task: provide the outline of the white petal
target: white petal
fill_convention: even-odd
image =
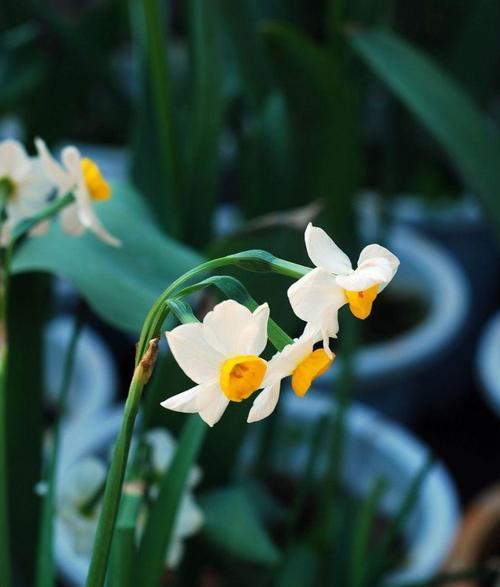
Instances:
[[[12,139],[8,139],[0,142],[0,178],[7,177],[16,183],[22,181],[29,172],[31,165],[31,161],[22,144]]]
[[[244,333],[246,339],[243,343],[241,354],[260,355],[264,350],[267,344],[268,337],[268,333],[267,329],[270,310],[268,304],[264,303],[257,308],[253,313],[253,317],[252,326],[248,326]]]
[[[266,388],[258,395],[253,404],[248,416],[247,421],[249,423],[255,422],[263,419],[269,416],[274,410],[279,400],[281,380]]]
[[[372,244],[365,247],[362,251],[359,257],[358,262],[358,267],[363,263],[368,260],[379,258],[384,258],[388,260],[395,273],[400,263],[398,257],[384,247],[380,245],[376,244]]]
[[[80,221],[78,214],[78,209],[76,203],[73,203],[64,208],[60,213],[60,218],[61,226],[64,232],[71,235],[75,236],[79,236],[85,232],[85,228]]]
[[[216,305],[214,309],[206,315],[203,321],[203,330],[205,339],[211,346],[219,351],[226,358],[242,354],[243,341],[247,340],[248,332],[256,329],[253,314],[243,305],[233,300],[226,300]]]
[[[166,409],[187,413],[196,413],[198,410],[197,402],[200,394],[206,388],[207,384],[200,384],[183,392],[170,397],[159,404]]]
[[[215,396],[215,393],[211,402],[199,411],[200,417],[211,427],[220,420],[223,414],[229,403],[229,399],[218,388],[218,392]]]
[[[197,505],[192,495],[186,492],[183,496],[179,509],[174,529],[174,539],[186,538],[194,534],[200,530],[204,520],[203,515],[200,509]]]
[[[323,229],[316,227],[315,228],[310,222],[305,231],[305,239],[306,247],[309,257],[316,267],[321,267],[335,274],[347,274],[352,270],[352,266],[348,257],[334,242]]]
[[[377,284],[382,285],[388,284],[392,279],[394,275],[393,269],[389,261],[385,258],[381,257],[364,261],[353,273],[348,276],[337,276],[337,283],[344,289],[352,291],[359,291],[367,289]]]
[[[300,318],[305,321],[316,321],[321,314],[328,308],[332,306],[339,308],[346,303],[345,295],[341,287],[337,284],[336,279],[333,275],[326,270],[321,268],[316,268],[294,283],[288,290],[288,296],[294,313]]]
[[[182,324],[165,334],[173,355],[180,367],[194,382],[199,383],[210,381],[219,378],[219,369],[225,358],[223,355],[208,344],[203,335],[205,329],[201,323]]]
[[[50,179],[57,185],[61,193],[72,189],[74,183],[70,176],[52,156],[45,143],[41,138],[35,138],[35,145],[45,172]]]
[[[66,471],[61,479],[61,486],[59,490],[60,495],[64,501],[70,502],[76,506],[83,504],[93,497],[102,486],[106,478],[107,470],[104,464],[98,459],[92,457],[88,457],[75,464]]]
[[[268,363],[266,374],[263,381],[263,387],[267,387],[273,383],[286,377],[292,374],[299,362],[307,355],[312,352],[314,343],[320,338],[303,334],[300,338],[288,345],[280,352],[275,353]]]
[[[173,438],[165,429],[157,428],[146,432],[145,439],[151,449],[151,461],[155,471],[160,474],[166,471],[175,452],[176,444]]]
[[[168,550],[166,560],[166,567],[170,569],[174,569],[178,566],[182,559],[184,552],[184,546],[182,540],[177,540],[173,539],[170,544]]]

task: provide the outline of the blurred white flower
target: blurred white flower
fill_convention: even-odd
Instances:
[[[106,479],[107,469],[103,462],[93,457],[87,457],[70,467],[61,477],[57,500],[57,513],[60,520],[65,527],[76,555],[90,559],[96,532],[104,484]],[[187,486],[179,506],[173,532],[172,541],[165,557],[165,567],[175,568],[180,562],[184,550],[183,541],[199,531],[203,524],[204,518],[201,510],[196,503],[192,491],[201,478],[201,472],[197,466],[191,468]],[[145,440],[151,451],[151,463],[155,477],[150,489],[153,499],[158,495],[158,483],[167,470],[175,453],[176,442],[165,429],[155,429],[145,433]],[[139,542],[145,527],[148,513],[147,505],[141,509],[137,522],[136,535]],[[134,483],[134,491],[146,489],[146,484],[141,481]]]
[[[12,230],[19,222],[36,214],[45,208],[48,204],[48,197],[53,186],[46,175],[38,158],[29,157],[24,148],[18,141],[8,139],[0,142],[0,183],[2,195],[5,200],[5,207],[6,219],[2,226],[1,239],[2,246],[8,244]],[[30,234],[39,235],[47,231],[48,222],[42,222],[33,229]]]
[[[321,228],[315,227],[310,223],[305,232],[305,241],[308,254],[316,268],[308,273],[289,288],[288,294],[293,310],[297,316],[308,323],[305,331],[312,335],[319,333],[323,338],[325,349],[328,353],[328,337],[336,337],[338,330],[338,309],[348,302],[351,311],[357,318],[364,319],[370,315],[373,302],[377,296],[393,278],[399,265],[399,259],[387,249],[377,244],[369,245],[363,249],[359,257],[357,268],[353,269],[348,257]]]
[[[88,158],[82,158],[77,148],[73,146],[68,146],[63,149],[61,155],[62,165],[54,159],[43,140],[36,138],[35,144],[46,173],[57,186],[59,198],[70,192],[74,192],[75,202],[64,208],[61,212],[61,223],[64,231],[73,235],[81,235],[87,229],[93,232],[103,241],[114,246],[122,244],[104,228],[94,210],[93,201],[105,201],[111,197],[111,188],[102,175],[96,163]]]
[[[100,494],[106,478],[107,470],[105,466],[100,460],[93,457],[87,457],[69,468],[61,478],[57,498],[57,512],[60,519],[65,526],[72,542],[73,550],[80,556],[89,556],[92,551],[100,509]],[[89,503],[94,502],[93,506],[89,508]]]
[[[315,379],[326,372],[332,364],[334,357],[330,357],[323,348],[314,350],[315,339],[303,334],[300,338],[288,345],[280,352],[276,353],[268,363],[268,368],[263,383],[263,390],[256,398],[248,416],[248,422],[255,422],[268,416],[274,411],[280,395],[281,381],[291,375],[291,383],[293,391],[302,398],[307,392]]]
[[[218,305],[206,315],[202,323],[183,324],[166,333],[167,339],[174,358],[188,377],[198,384],[195,387],[167,399],[161,405],[165,408],[181,412],[196,413],[211,427],[220,419],[230,401],[239,402],[247,398],[260,388],[266,372],[266,361],[259,357],[267,344],[267,324],[269,316],[269,308],[267,304],[261,305],[252,313],[244,306],[233,300],[226,300]]]

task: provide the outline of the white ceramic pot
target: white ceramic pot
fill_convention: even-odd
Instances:
[[[389,287],[394,290],[407,291],[419,297],[426,310],[425,318],[410,330],[390,339],[360,347],[354,358],[355,385],[358,392],[363,393],[362,399],[392,417],[406,422],[411,420],[421,408],[416,405],[424,402],[445,400],[445,392],[438,396],[434,390],[426,394],[426,389],[431,390],[427,381],[425,386],[415,383],[415,377],[427,371],[451,354],[467,319],[470,305],[470,293],[467,281],[460,266],[446,251],[426,237],[407,227],[397,227],[389,234],[388,245],[400,258],[401,264],[393,283]],[[320,387],[332,389],[340,379],[342,357],[338,356],[331,370],[318,381]],[[373,312],[377,311],[376,301]],[[359,328],[366,327],[363,322]]]
[[[81,333],[77,345],[68,401],[67,419],[86,419],[112,403],[116,390],[116,374],[112,355],[107,347],[93,330],[85,326]],[[49,323],[45,332],[45,342],[44,346],[45,358],[45,384],[48,395],[49,402],[54,404],[57,400],[63,375],[64,364],[67,351],[74,325],[74,317],[67,315],[56,318]]]
[[[354,404],[347,416],[347,438],[343,472],[344,484],[356,495],[366,495],[376,478],[384,477],[387,482],[387,489],[382,504],[383,511],[389,515],[397,509],[409,485],[426,460],[429,451],[423,444],[403,428],[389,421],[374,411],[359,404]],[[457,495],[453,484],[443,464],[436,463],[424,482],[414,508],[404,528],[406,549],[405,563],[388,578],[391,583],[422,580],[437,572],[445,561],[453,542],[455,531],[459,521],[459,508]],[[283,411],[288,423],[287,443],[276,443],[282,449],[272,455],[276,472],[303,471],[309,451],[299,431],[310,426],[330,410],[330,401],[324,397],[310,392],[306,399],[296,397],[291,390],[285,390]]]
[[[493,410],[500,416],[500,312],[497,312],[488,322],[481,336],[476,359],[476,367],[482,390],[488,403]]]

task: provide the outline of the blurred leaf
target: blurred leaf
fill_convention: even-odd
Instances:
[[[197,415],[192,415],[187,418],[173,458],[167,471],[161,481],[159,495],[150,510],[139,550],[139,559],[142,564],[135,566],[134,580],[132,584],[144,587],[157,587],[164,568],[165,555],[172,538],[179,507],[190,471],[196,460],[208,427]]]
[[[297,545],[288,550],[282,566],[274,584],[277,587],[301,587],[314,585],[314,581],[319,565],[319,558],[318,553],[311,548],[305,545]]]
[[[43,380],[42,333],[48,307],[50,286],[47,276],[30,274],[17,276],[11,281],[8,322],[10,326],[6,396],[8,418],[7,423],[11,540],[14,561],[26,585],[34,585],[34,573],[37,547],[40,501],[34,490],[35,485],[41,480],[41,459],[43,396]]]
[[[241,76],[245,91],[244,96],[256,107],[263,101],[271,86],[271,73],[261,38],[256,33],[257,21],[255,10],[255,3],[249,0],[241,0],[237,3],[232,0],[218,0],[223,23],[232,42],[238,65],[238,71]]]
[[[166,21],[157,0],[129,0],[130,18],[135,52],[138,64],[140,93],[137,105],[136,124],[133,143],[132,166],[133,176],[139,187],[148,196],[159,223],[173,235],[179,236],[182,225],[182,174],[178,135],[176,124],[174,98],[168,59],[164,25]]]
[[[481,113],[462,89],[428,57],[405,41],[390,32],[382,30],[350,30],[348,36],[351,46],[374,72],[398,97],[423,124],[449,155],[457,171],[471,190],[481,198],[496,231],[500,234],[500,200],[497,195],[500,182],[500,134]]]
[[[245,490],[241,488],[225,488],[212,491],[202,496],[199,501],[205,516],[203,531],[205,538],[227,553],[245,561],[266,565],[274,565],[279,561],[280,555],[278,550],[269,537],[266,530],[257,516],[250,499]]]
[[[106,227],[123,242],[121,247],[112,247],[103,243],[91,233],[75,238],[62,232],[57,221],[53,223],[47,236],[27,239],[15,254],[13,268],[15,272],[38,271],[50,272],[65,278],[73,284],[96,312],[106,321],[118,327],[135,333],[139,331],[148,310],[158,295],[178,276],[201,262],[200,257],[190,249],[163,235],[155,224],[145,204],[134,190],[126,184],[114,185],[114,194],[111,200],[98,206],[98,213]]]
[[[218,194],[219,158],[219,143],[223,106],[221,66],[222,60],[219,48],[217,3],[206,0],[191,0],[189,5],[190,29],[190,56],[192,72],[191,87],[190,128],[187,146],[186,193],[184,208],[185,218],[190,218],[184,227],[188,242],[200,248],[207,245],[211,237],[214,212]]]
[[[463,28],[460,33],[456,44],[451,54],[451,67],[457,78],[472,95],[482,103],[486,102],[491,96],[496,84],[500,57],[500,37],[498,33],[500,26],[500,5],[498,0],[480,0],[470,4],[469,11]]]
[[[270,51],[276,79],[282,88],[292,115],[293,126],[293,140],[296,150],[295,156],[297,163],[293,177],[296,188],[312,200],[322,200],[326,203],[325,220],[328,228],[336,233],[338,240],[349,243],[353,237],[351,200],[358,188],[359,174],[359,152],[356,117],[355,100],[337,62],[328,50],[319,48],[293,28],[269,23],[261,29]]]

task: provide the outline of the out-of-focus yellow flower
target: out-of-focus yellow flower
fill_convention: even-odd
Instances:
[[[74,192],[75,202],[61,211],[61,223],[64,231],[73,235],[80,235],[87,229],[92,231],[103,241],[114,246],[120,246],[120,241],[113,236],[103,227],[94,210],[93,202],[108,199],[111,195],[111,188],[102,175],[96,163],[89,159],[81,157],[80,153],[76,147],[72,146],[65,147],[61,153],[62,165],[57,162],[50,153],[45,143],[40,139],[36,139],[35,143],[45,171],[58,188],[58,195],[62,197],[69,192]]]

